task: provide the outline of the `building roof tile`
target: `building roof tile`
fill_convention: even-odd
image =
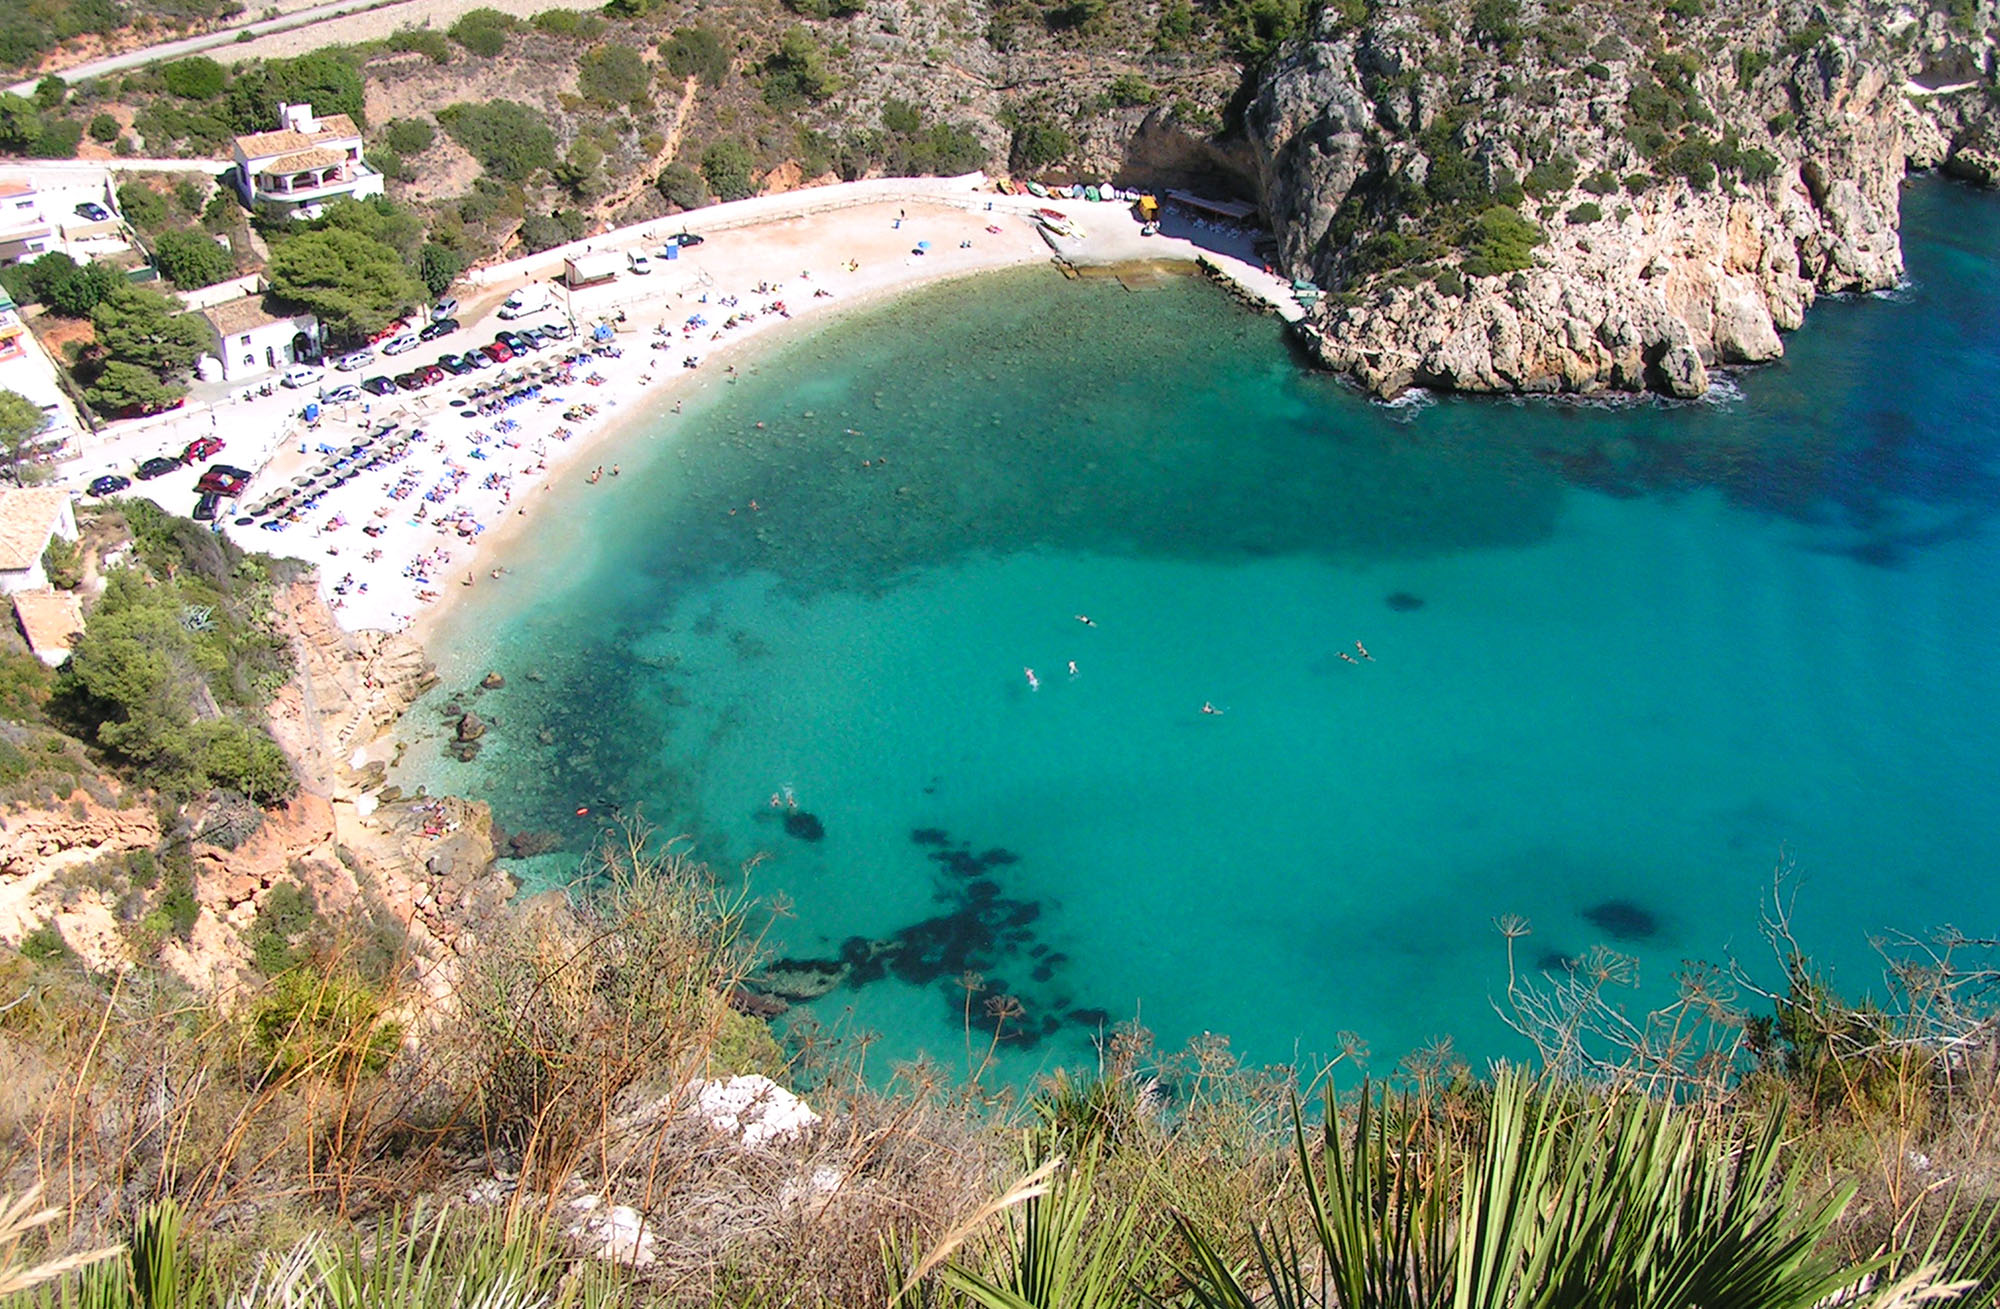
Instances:
[[[21,571],[33,568],[46,547],[68,498],[67,492],[52,488],[18,488],[0,490],[0,571]]]

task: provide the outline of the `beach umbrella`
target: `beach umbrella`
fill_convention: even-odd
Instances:
[[[931,242],[927,241],[919,241],[917,244],[917,248],[923,250],[927,250],[931,248]]]

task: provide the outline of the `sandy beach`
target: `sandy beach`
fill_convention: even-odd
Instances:
[[[411,393],[328,407],[312,425],[299,415],[310,392],[288,392],[184,419],[156,437],[166,450],[213,431],[229,440],[222,460],[255,470],[251,482],[218,516],[219,528],[243,547],[313,563],[324,595],[346,629],[426,630],[455,599],[503,578],[492,562],[500,544],[534,528],[539,494],[561,479],[616,477],[616,438],[644,417],[669,427],[692,388],[745,366],[752,343],[768,344],[922,284],[1046,260],[1053,253],[1032,219],[1032,208],[1048,204],[1074,214],[1085,235],[1063,254],[1079,263],[1221,259],[1254,276],[1246,239],[1188,225],[1146,238],[1126,205],[968,193],[962,197],[910,197],[715,231],[673,261],[652,257],[651,272],[568,293],[555,285],[548,309],[506,323],[493,316],[510,287],[503,284],[465,295],[459,332],[351,375],[327,371],[324,387],[414,366],[492,342],[495,331],[574,322],[574,335],[539,351]],[[654,251],[682,222],[674,220],[597,248]],[[189,473],[133,487],[178,512]]]

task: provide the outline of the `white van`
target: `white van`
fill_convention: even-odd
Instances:
[[[522,287],[507,298],[499,312],[499,317],[506,320],[516,319],[540,312],[551,302],[546,287],[536,284]]]
[[[419,339],[414,333],[401,332],[381,344],[380,349],[384,355],[395,355],[415,349],[420,344]]]
[[[640,251],[634,250],[627,253],[627,263],[629,271],[636,275],[645,275],[650,273],[651,267],[647,256]]]

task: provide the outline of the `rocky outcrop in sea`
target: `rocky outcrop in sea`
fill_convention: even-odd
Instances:
[[[1775,360],[1818,295],[1892,288],[1903,278],[1897,194],[1909,169],[1937,167],[1986,186],[2000,178],[2000,84],[1995,84],[2000,22],[1993,0],[1950,8],[1681,0],[1646,11],[1599,1],[1324,5],[1309,37],[1284,49],[1261,80],[1245,116],[1266,211],[1279,237],[1282,266],[1330,289],[1303,326],[1310,347],[1324,363],[1385,398],[1415,385],[1483,392],[1706,391],[1712,366]]]

